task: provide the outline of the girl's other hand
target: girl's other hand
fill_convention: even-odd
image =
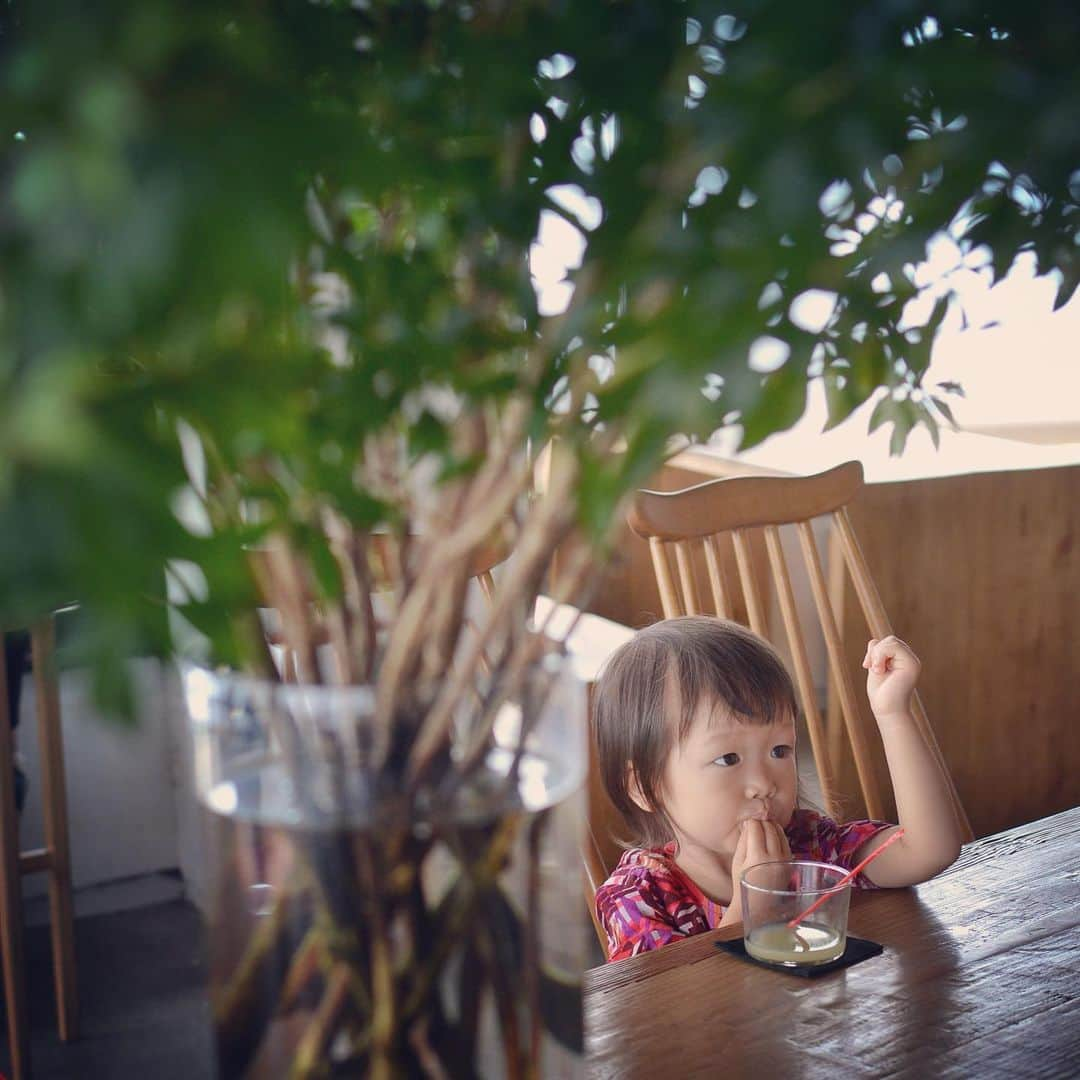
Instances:
[[[867,695],[875,717],[879,720],[895,715],[908,715],[911,709],[911,697],[916,685],[921,668],[920,661],[908,645],[893,635],[882,639],[870,639],[862,666],[868,670],[867,683]]]

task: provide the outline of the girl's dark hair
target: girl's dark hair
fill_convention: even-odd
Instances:
[[[603,785],[629,831],[627,842],[656,848],[674,838],[663,807],[662,779],[669,752],[688,735],[695,710],[704,698],[722,702],[740,722],[764,724],[796,717],[797,707],[792,681],[779,656],[769,643],[738,623],[712,617],[692,616],[661,621],[642,630],[612,655],[598,680],[591,720]],[[655,812],[643,811],[630,796],[631,777],[635,778],[641,794]],[[677,707],[678,720],[668,714]]]

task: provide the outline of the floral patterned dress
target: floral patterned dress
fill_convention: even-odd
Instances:
[[[631,849],[625,852],[610,877],[595,893],[597,915],[606,933],[608,961],[615,961],[660,947],[673,941],[716,927],[723,915],[724,907],[708,898],[675,863],[675,844],[656,849]],[[850,869],[861,846],[881,831],[893,827],[888,823],[861,819],[843,824],[809,810],[796,810],[785,830],[793,857],[824,862]],[[875,887],[862,873],[852,883],[859,888]]]

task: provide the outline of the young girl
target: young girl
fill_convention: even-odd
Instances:
[[[737,623],[709,617],[686,617],[655,623],[614,653],[598,683],[593,724],[604,786],[637,846],[627,850],[596,896],[596,911],[608,937],[608,960],[622,959],[696,933],[741,921],[739,878],[744,868],[768,860],[804,857],[850,868],[898,828],[885,822],[861,820],[840,824],[797,805],[795,746],[796,699],[790,677],[771,645]],[[900,887],[924,881],[954,862],[962,841],[941,772],[917,730],[909,705],[921,664],[900,639],[870,640],[862,666],[868,670],[867,693],[884,742],[900,821],[907,833],[856,878],[856,887]]]

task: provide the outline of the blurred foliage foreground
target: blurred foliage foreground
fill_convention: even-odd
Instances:
[[[122,659],[138,649],[167,652],[166,585],[222,661],[255,663],[235,613],[252,609],[259,593],[243,548],[276,537],[301,558],[319,596],[340,597],[351,583],[340,549],[381,529],[400,540],[399,599],[432,553],[405,551],[418,526],[450,536],[486,502],[475,480],[486,463],[510,472],[555,434],[569,451],[564,513],[549,540],[580,530],[602,541],[623,493],[650,475],[673,432],[698,437],[737,423],[747,446],[799,419],[811,380],[823,381],[832,425],[876,393],[874,424],[892,423],[897,452],[913,425],[950,422],[945,389],[921,384],[935,332],[954,296],[950,278],[928,283],[917,272],[931,238],[945,230],[958,247],[957,270],[997,278],[1030,249],[1041,273],[1057,271],[1063,303],[1078,283],[1077,205],[1080,200],[1080,11],[1074,3],[805,4],[565,0],[366,2],[103,0],[93,4],[7,0],[0,22],[0,609],[9,623],[69,599],[83,608],[75,658],[94,664],[103,694],[123,697]],[[827,314],[811,325],[797,313],[808,293]],[[507,488],[506,514],[523,524],[527,510]]]

